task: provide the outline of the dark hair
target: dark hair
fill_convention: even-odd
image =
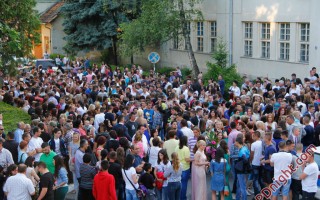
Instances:
[[[125,159],[124,166],[123,168],[126,170],[127,170],[131,167],[133,166],[134,156],[130,154],[128,154]]]
[[[282,141],[281,142],[280,141],[278,145],[279,149],[284,149],[286,145],[286,142]]]
[[[230,125],[231,129],[235,129],[236,127],[236,123],[235,122],[231,122]]]
[[[39,131],[39,127],[34,127],[33,129],[33,133],[35,133]]]
[[[179,149],[182,149],[184,147],[182,146],[187,146],[188,141],[188,137],[184,135],[180,137],[179,142]]]
[[[42,162],[39,162],[37,166],[43,168],[47,168],[47,167],[46,163],[41,161]]]
[[[149,163],[145,163],[143,167],[143,170],[147,172],[150,168],[151,170],[152,165]]]
[[[54,133],[52,134],[58,133],[56,132],[62,131],[58,128],[54,128],[52,132]]]
[[[57,178],[58,178],[59,173],[60,169],[64,166],[64,162],[62,158],[58,155],[54,156],[53,158],[55,162],[55,164],[54,177]]]
[[[102,160],[101,163],[101,169],[105,171],[108,170],[109,166],[109,162],[106,160]]]
[[[125,151],[130,148],[130,145],[128,139],[124,137],[122,137],[119,139],[119,143],[122,148],[123,146],[124,151]]]
[[[12,164],[8,166],[7,171],[7,175],[10,176],[11,176],[13,171],[17,169],[18,166],[16,164]]]
[[[287,130],[283,130],[281,133],[281,135],[285,135],[283,136],[288,137],[288,131]]]
[[[105,149],[104,149],[100,152],[101,158],[101,160],[105,160],[105,159],[108,155],[108,151]]]
[[[226,141],[225,140],[221,140],[220,142],[220,146],[224,151],[226,155],[228,152],[228,145]]]
[[[216,152],[215,157],[215,162],[221,163],[220,162],[222,157],[223,159],[224,157],[224,153],[225,153],[223,149],[219,147]]]
[[[83,157],[83,162],[86,163],[90,163],[91,161],[91,154],[87,153],[85,153]]]
[[[163,163],[166,165],[169,161],[169,159],[166,149],[161,149],[158,153],[158,157],[157,164],[160,164],[161,160],[159,154],[161,153],[163,156]]]
[[[277,129],[277,130],[274,131],[273,138],[276,139],[281,139],[281,131]]]
[[[87,140],[85,139],[81,139],[80,144],[80,148],[82,148],[87,142]]]
[[[9,131],[7,134],[10,139],[14,139],[15,134],[13,133],[15,132]]]
[[[43,142],[41,146],[41,148],[45,148],[49,146],[50,145],[46,142]]]
[[[104,136],[99,136],[97,140],[97,144],[98,146],[104,144],[106,141],[106,137]]]
[[[153,146],[156,146],[154,147],[159,146],[160,142],[159,138],[157,137],[155,138],[153,138],[152,142]]]
[[[35,159],[33,156],[28,156],[26,160],[25,159],[25,164],[29,167],[33,167],[33,163]]]
[[[117,139],[118,136],[116,131],[115,130],[111,130],[109,133],[110,137],[114,139]]]
[[[109,159],[116,160],[117,158],[117,153],[115,151],[111,151],[109,154]],[[102,154],[103,149],[101,152]]]

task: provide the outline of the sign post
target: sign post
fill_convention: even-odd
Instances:
[[[156,52],[152,52],[148,55],[148,59],[152,64],[153,62],[154,72],[155,74],[155,64],[160,61],[160,55]]]

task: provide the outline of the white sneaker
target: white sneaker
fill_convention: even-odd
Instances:
[[[252,195],[251,194],[248,189],[246,190],[247,196],[248,196]]]

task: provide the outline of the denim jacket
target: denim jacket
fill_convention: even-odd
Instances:
[[[68,174],[67,170],[63,167],[59,170],[58,177],[56,178],[57,184],[56,182],[57,186],[64,182],[67,183],[61,187],[69,186],[68,185]]]

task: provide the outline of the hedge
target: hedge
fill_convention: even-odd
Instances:
[[[17,127],[17,123],[21,121],[31,124],[31,119],[30,115],[29,115],[21,109],[18,108],[10,105],[3,102],[0,102],[0,112],[2,113],[3,117],[3,124],[6,134],[8,131],[12,131],[16,129]]]

